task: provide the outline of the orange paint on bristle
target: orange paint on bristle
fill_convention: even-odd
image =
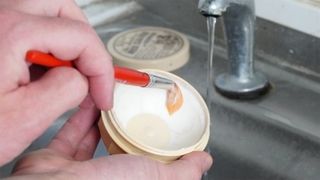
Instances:
[[[167,95],[166,106],[169,113],[171,115],[173,114],[180,109],[182,105],[184,100],[182,94],[182,93],[179,87],[175,84],[174,83],[174,87],[172,89],[168,90]]]

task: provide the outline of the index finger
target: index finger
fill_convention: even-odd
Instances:
[[[68,59],[72,60],[75,59],[75,65],[80,72],[88,78],[89,82],[89,92],[98,108],[105,110],[111,108],[112,102],[114,78],[113,79],[114,73],[111,59],[111,56],[107,53],[103,44],[96,33],[88,24],[77,21],[73,21],[68,19],[44,17],[40,17],[29,15],[25,15],[24,17],[29,16],[30,20],[26,21],[23,20],[15,25],[14,29],[11,32],[12,36],[9,37],[15,40],[16,49],[8,51],[14,53],[15,55],[20,54],[24,60],[24,56],[28,50],[33,49],[52,54],[59,59]],[[15,51],[23,51],[21,52],[13,52]]]

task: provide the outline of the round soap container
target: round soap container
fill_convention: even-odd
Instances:
[[[162,162],[167,163],[175,160],[184,155],[193,151],[201,151],[205,149],[209,139],[210,116],[206,104],[198,92],[187,82],[181,78],[171,73],[163,71],[150,69],[144,69],[143,71],[153,74],[171,79],[177,84],[181,91],[183,98],[183,104],[179,110],[170,116],[165,106],[167,93],[164,89],[145,88],[116,83],[114,93],[114,107],[108,111],[101,111],[101,118],[99,122],[99,128],[102,138],[107,149],[110,154],[126,153],[136,155],[143,155]]]
[[[165,71],[172,71],[177,69],[181,67],[187,63],[189,59],[190,55],[190,44],[188,38],[183,34],[175,30],[167,28],[159,27],[146,26],[131,29],[118,33],[109,40],[106,45],[109,53],[112,55],[114,63],[118,65],[132,68],[137,69],[143,68],[164,70]]]

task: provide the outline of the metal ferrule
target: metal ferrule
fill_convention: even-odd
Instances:
[[[166,78],[151,74],[149,74],[150,80],[149,84],[145,87],[158,88],[164,89],[168,90],[170,89],[174,86],[174,82],[171,80]]]

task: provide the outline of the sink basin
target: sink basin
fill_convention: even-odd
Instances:
[[[213,179],[226,180],[235,179],[239,180],[246,179],[271,179],[275,180],[286,179],[319,179],[320,155],[320,114],[320,91],[319,78],[313,74],[307,73],[283,65],[291,63],[263,50],[263,34],[264,29],[259,31],[259,27],[277,26],[283,29],[280,25],[276,25],[258,18],[257,47],[262,48],[256,50],[255,61],[256,68],[266,74],[272,85],[271,91],[266,95],[258,99],[247,101],[233,100],[223,97],[214,90],[212,82],[207,83],[207,74],[208,68],[207,55],[206,28],[205,19],[198,14],[196,7],[196,2],[173,1],[165,0],[161,1],[151,0],[146,1],[138,0],[136,1],[100,1],[93,6],[97,7],[104,6],[104,12],[115,7],[121,9],[113,14],[104,14],[105,19],[94,18],[95,28],[101,38],[105,42],[117,33],[130,28],[148,25],[166,27],[181,31],[187,35],[191,44],[191,54],[190,61],[183,67],[173,72],[189,82],[207,99],[211,99],[209,104],[212,121],[210,140],[207,149],[215,158],[215,164],[208,172],[204,179]],[[63,115],[37,140],[28,148],[26,152],[45,146],[55,133],[67,119],[73,111],[70,111]],[[214,70],[215,74],[226,71],[227,58],[225,46],[220,35],[217,41],[214,60]],[[6,176],[12,168],[12,163],[0,168],[0,175]],[[108,155],[101,142],[96,152],[96,156],[103,156]],[[83,7],[87,13],[92,11],[89,5]],[[210,98],[206,97],[207,88],[211,89],[209,94]],[[131,11],[127,11],[126,7],[130,7]],[[293,31],[287,30],[293,33],[299,33]]]

